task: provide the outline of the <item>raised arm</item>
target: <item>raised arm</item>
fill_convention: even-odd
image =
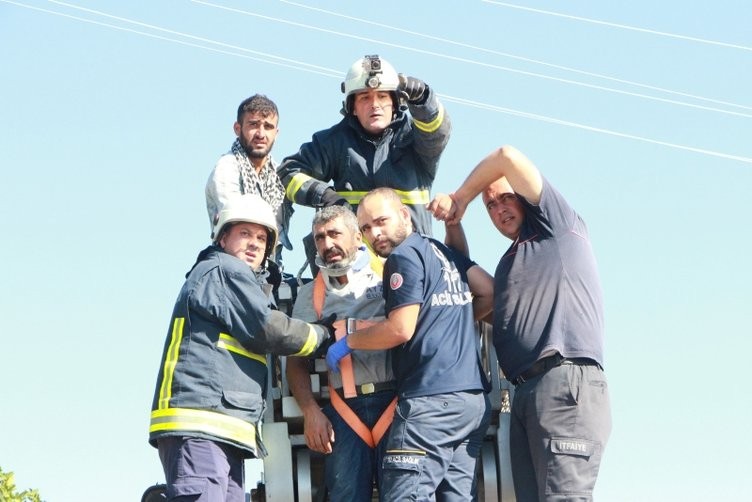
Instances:
[[[455,224],[453,225],[445,224],[445,238],[444,243],[467,257],[469,257],[469,247],[464,230],[461,224]]]
[[[424,87],[419,97],[411,100],[408,96],[407,103],[412,121],[414,138],[413,147],[420,158],[426,172],[434,180],[439,164],[439,159],[449,140],[451,132],[451,120],[433,89],[423,82],[412,77],[401,76],[401,79],[406,79],[410,82],[418,82]]]
[[[437,198],[428,205],[434,214],[441,212],[436,216],[450,224],[455,224],[460,221],[468,205],[474,198],[491,184],[501,178],[505,178],[514,192],[523,197],[530,203],[535,204],[539,202],[542,189],[542,176],[536,167],[523,153],[511,146],[504,146],[493,151],[482,160],[471,172],[459,188],[452,194],[441,199]],[[446,199],[451,199],[451,210],[440,209],[450,203]]]

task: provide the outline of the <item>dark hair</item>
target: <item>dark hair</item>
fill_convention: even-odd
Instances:
[[[340,217],[346,228],[353,234],[360,232],[356,215],[348,204],[347,206],[334,205],[322,208],[315,213],[312,224],[312,228],[318,226],[323,225]]]
[[[260,94],[255,94],[241,102],[237,111],[237,122],[241,124],[244,113],[260,113],[263,117],[274,116],[279,116],[278,110],[275,103],[264,95]]]

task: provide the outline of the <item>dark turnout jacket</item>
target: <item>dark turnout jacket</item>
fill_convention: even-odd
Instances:
[[[288,198],[298,204],[314,207],[325,205],[324,194],[331,181],[337,194],[348,201],[355,210],[366,192],[378,187],[389,187],[397,190],[403,202],[410,209],[414,225],[419,232],[431,235],[431,216],[424,206],[430,201],[430,191],[437,172],[440,157],[448,142],[451,130],[451,122],[434,92],[428,87],[428,96],[423,104],[409,104],[410,115],[400,109],[390,126],[378,137],[369,136],[353,114],[349,114],[331,128],[315,133],[310,142],[303,144],[297,153],[284,159],[278,170]]]
[[[149,436],[152,446],[163,436],[201,437],[231,444],[241,449],[250,457],[264,456],[264,450],[258,439],[257,425],[263,414],[267,380],[267,354],[309,356],[330,336],[326,328],[290,318],[272,308],[259,280],[247,264],[216,246],[210,246],[201,252],[177,298],[164,347],[152,407]]]

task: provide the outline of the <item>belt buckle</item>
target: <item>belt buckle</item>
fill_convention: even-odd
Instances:
[[[361,394],[368,395],[366,394],[371,394],[375,392],[375,384],[373,383],[368,383],[360,385],[360,388]]]

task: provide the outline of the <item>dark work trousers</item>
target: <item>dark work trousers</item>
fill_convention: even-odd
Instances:
[[[476,493],[476,469],[483,440],[490,422],[490,405],[487,395],[481,391],[469,391],[399,399],[394,419],[387,440],[383,466],[383,478],[380,495],[381,502],[408,501],[473,501]]]
[[[163,466],[166,478],[168,500],[178,502],[245,502],[244,485],[244,460],[240,450],[232,446],[206,439],[186,437],[166,437],[158,440],[159,455]]]
[[[565,363],[516,386],[511,410],[510,449],[514,485],[517,502],[590,501],[604,451],[611,429],[611,416],[608,387],[604,372],[599,366]]]
[[[370,448],[352,429],[329,403],[322,409],[331,422],[335,437],[332,453],[325,456],[325,479],[330,502],[370,502],[372,498],[374,481],[378,487],[381,483],[381,465],[386,439],[386,434],[374,449]],[[351,398],[345,400],[348,405],[367,427],[372,428],[379,419],[394,397],[394,391],[385,391]]]

